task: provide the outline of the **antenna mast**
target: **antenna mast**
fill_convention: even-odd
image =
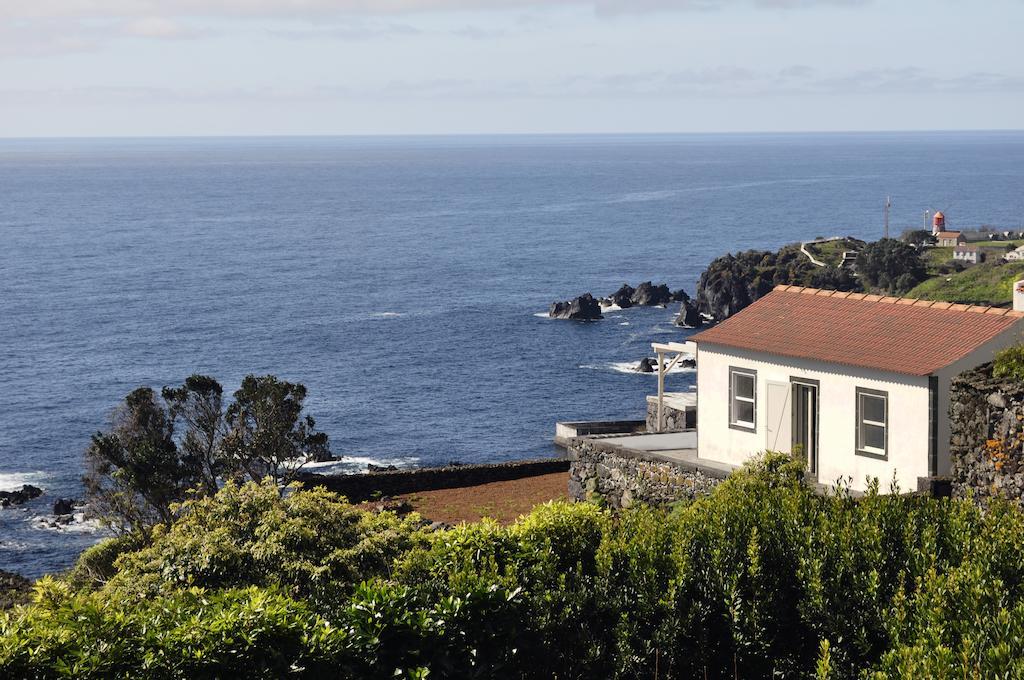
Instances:
[[[887,195],[885,206],[884,234],[884,238],[889,239],[889,216],[891,204],[891,197]]]

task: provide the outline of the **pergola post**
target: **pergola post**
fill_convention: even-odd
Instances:
[[[658,393],[656,433],[662,433],[665,427],[664,418],[665,375],[686,355],[696,356],[696,344],[692,342],[680,343],[670,342],[672,343],[652,343],[652,348],[657,353],[658,361]],[[667,351],[675,355],[667,364],[664,357]]]
[[[658,359],[658,394],[657,423],[656,432],[661,433],[664,428],[664,385],[665,365],[663,352],[659,350],[657,353]]]

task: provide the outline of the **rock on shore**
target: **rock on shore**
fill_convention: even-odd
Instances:
[[[587,293],[567,302],[553,302],[549,310],[549,317],[558,319],[581,320],[595,320],[603,318],[599,302],[589,293]]]
[[[704,320],[696,304],[688,299],[683,302],[679,313],[674,321],[674,325],[686,328],[700,328],[703,324]]]
[[[38,487],[28,484],[24,484],[21,489],[12,491],[0,491],[0,507],[8,507],[12,505],[19,505],[42,495],[43,491]]]

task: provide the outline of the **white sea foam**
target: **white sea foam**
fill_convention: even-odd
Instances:
[[[419,458],[414,456],[400,457],[383,457],[379,458],[366,456],[344,456],[341,460],[335,461],[313,462],[303,466],[303,471],[312,472],[319,474],[350,474],[367,471],[367,467],[371,464],[382,467],[393,465],[400,468],[407,467],[413,467],[419,462]]]
[[[32,472],[8,473],[0,473],[0,490],[9,491],[19,489],[25,484],[41,485],[48,477],[48,474],[41,471],[34,471]]]
[[[107,529],[98,519],[92,519],[86,520],[83,512],[78,512],[73,514],[73,521],[66,524],[57,523],[53,521],[53,517],[48,515],[42,515],[34,517],[33,521],[39,529],[64,533],[89,534],[93,534],[107,531]]]
[[[601,303],[601,308],[602,312],[620,311],[624,308],[616,304],[612,303],[606,305]]]
[[[403,313],[393,312],[377,312],[370,315],[373,318],[382,319],[393,318],[397,318],[403,316]]]
[[[609,371],[626,374],[657,376],[657,371],[650,373],[642,373],[638,370],[641,362],[639,361],[631,362],[611,362],[600,364],[595,364],[579,365],[580,369]],[[696,368],[683,366],[679,363],[667,372],[670,374],[678,374],[695,372]],[[656,364],[656,359],[652,357],[652,362]]]
[[[618,324],[621,326],[629,326],[630,324],[628,321],[626,322],[622,322]]]
[[[549,319],[551,318],[548,312],[539,312],[541,313],[536,313],[532,315],[539,318],[544,318]]]

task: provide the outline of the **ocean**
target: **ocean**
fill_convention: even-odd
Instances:
[[[247,373],[270,374],[308,386],[308,409],[354,471],[372,463],[405,466],[500,461],[553,455],[552,431],[557,420],[642,417],[656,378],[630,371],[655,340],[683,340],[690,333],[671,325],[678,307],[619,310],[592,324],[544,319],[549,303],[588,292],[601,296],[648,279],[692,292],[707,262],[724,253],[834,235],[881,237],[885,197],[893,196],[892,232],[921,225],[924,209],[943,209],[951,229],[989,224],[1018,230],[1024,223],[1024,133],[952,133],[62,140],[0,140],[0,491],[33,482],[47,493],[21,509],[0,509],[0,567],[34,577],[68,567],[97,536],[88,526],[54,530],[38,522],[57,496],[81,497],[82,452],[122,398],[135,387],[177,385],[195,371],[215,376],[232,392]],[[695,382],[692,371],[670,375],[668,389],[687,390]]]

